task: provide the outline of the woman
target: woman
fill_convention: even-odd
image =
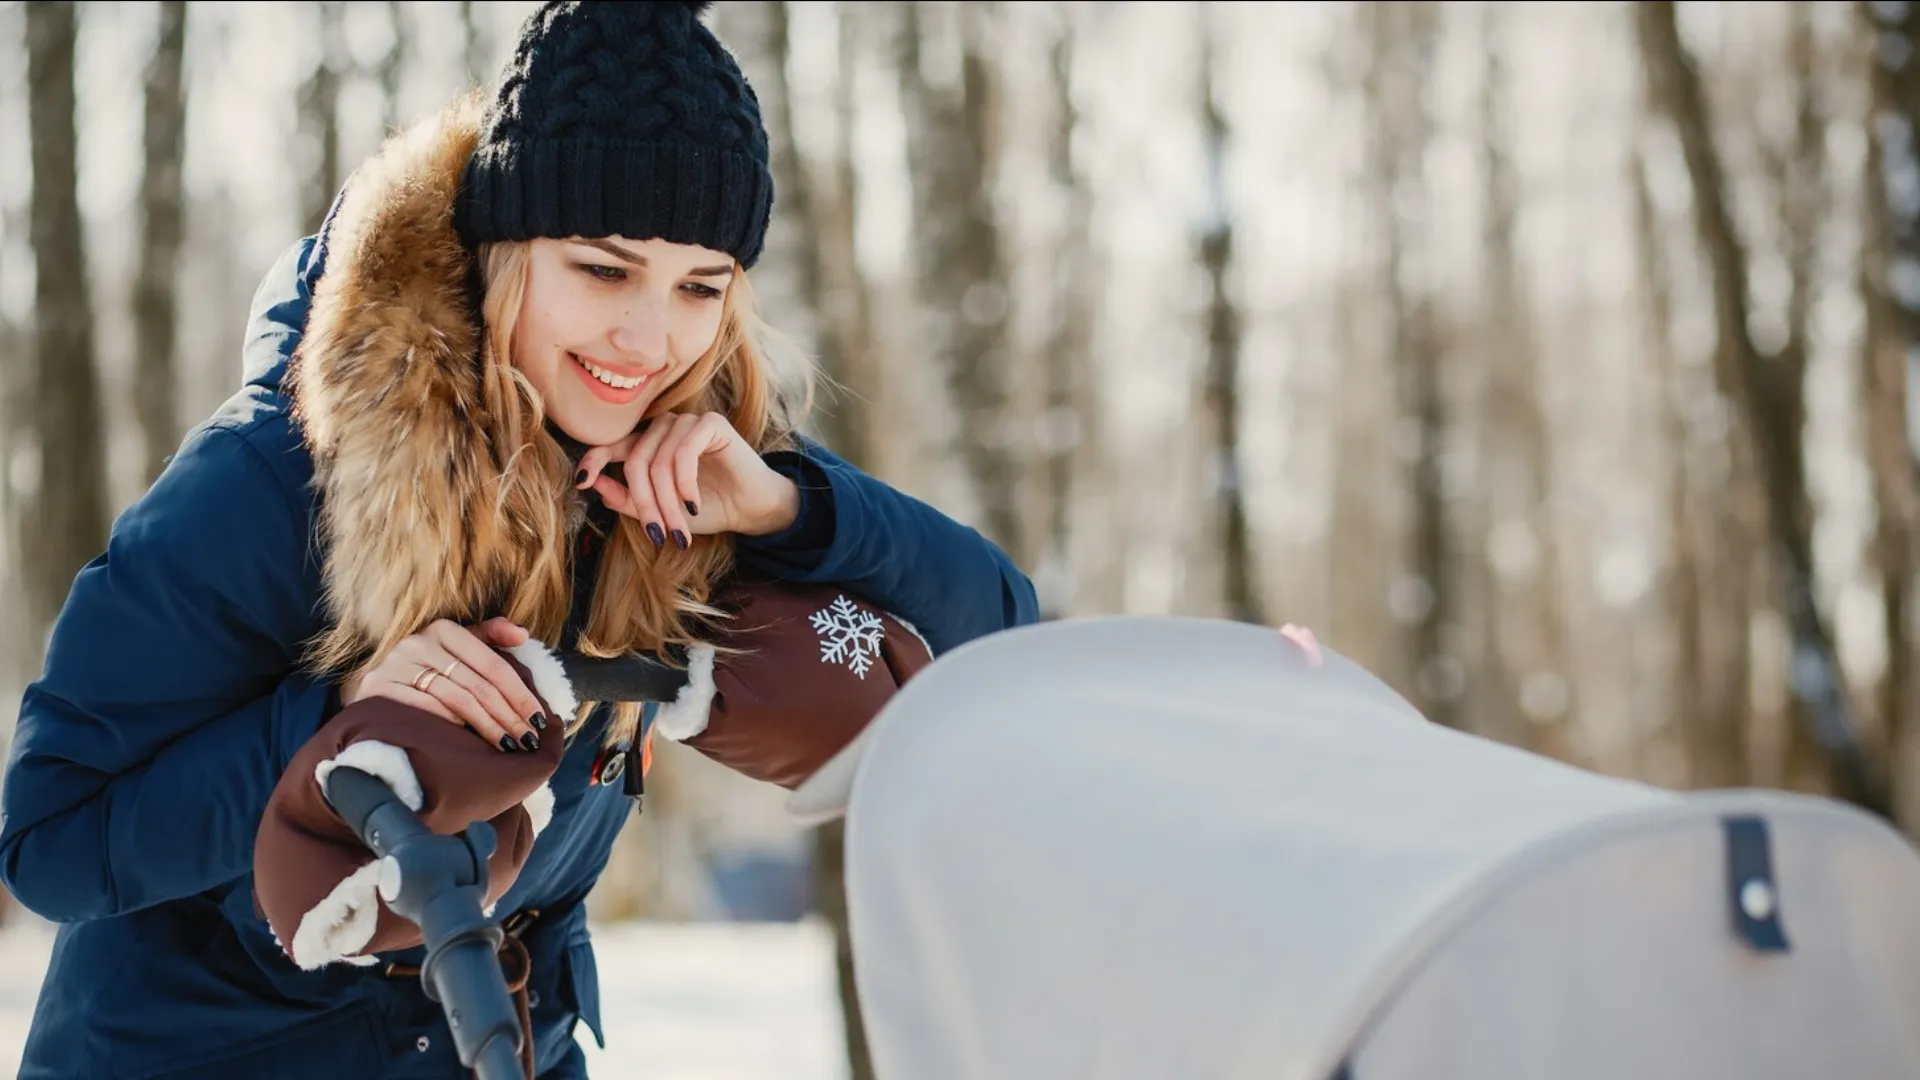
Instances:
[[[351,178],[320,236],[301,240],[265,277],[249,318],[245,388],[187,438],[162,478],[118,520],[107,550],[80,573],[51,638],[44,672],[25,694],[4,793],[0,877],[22,904],[61,925],[25,1052],[21,1077],[449,1077],[461,1074],[442,1012],[404,972],[418,952],[382,955],[399,966],[296,968],[256,914],[249,882],[254,834],[277,779],[308,738],[342,705],[378,695],[427,707],[507,752],[568,736],[549,823],[498,911],[533,958],[528,990],[540,1077],[584,1076],[575,1021],[601,1036],[594,961],[583,904],[629,811],[621,790],[588,782],[596,753],[630,739],[641,717],[602,706],[581,717],[547,717],[494,651],[527,639],[609,655],[694,641],[714,583],[737,571],[840,585],[917,626],[934,652],[1037,617],[1031,582],[977,534],[789,433],[798,413],[771,374],[746,275],[760,252],[773,199],[758,105],[735,63],[698,19],[703,4],[547,3],[529,18],[491,101],[465,100],[393,141]]]

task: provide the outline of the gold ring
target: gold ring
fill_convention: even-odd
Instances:
[[[440,670],[438,674],[447,677],[451,679],[454,671],[461,666],[461,662],[454,658],[446,668]]]
[[[440,672],[428,667],[424,667],[412,682],[414,688],[422,692],[427,692],[433,680],[440,676]]]

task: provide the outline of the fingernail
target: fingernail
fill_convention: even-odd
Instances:
[[[658,550],[664,543],[664,535],[660,526],[656,523],[649,522],[646,526],[646,532],[649,538],[655,545]]]
[[[536,733],[529,732],[522,735],[519,743],[529,752],[537,752],[540,742]]]
[[[536,729],[542,731],[546,729],[547,723],[543,714],[539,712],[535,712],[529,716],[529,723]]]
[[[511,737],[507,735],[503,735],[498,742],[503,751],[511,753],[516,751],[516,746]]]
[[[685,506],[690,516],[697,516],[698,512],[697,508],[694,502],[690,500],[685,502]]]
[[[689,543],[688,539],[683,531],[676,529],[671,534],[674,541],[681,550],[687,550]]]
[[[588,475],[586,470],[582,469],[575,474],[574,482],[578,487],[586,482]]]

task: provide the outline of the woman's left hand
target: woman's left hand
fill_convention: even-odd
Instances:
[[[640,432],[608,445],[591,448],[581,459],[575,487],[594,490],[610,508],[641,521],[658,549],[670,540],[684,550],[691,535],[734,533],[762,536],[790,526],[799,511],[799,492],[793,481],[770,468],[721,413],[669,413],[653,418]],[[625,484],[604,473],[607,465],[622,462]]]

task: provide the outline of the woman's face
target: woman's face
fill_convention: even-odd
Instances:
[[[570,436],[590,446],[609,444],[631,433],[651,404],[713,346],[720,328],[725,294],[733,272],[733,257],[707,248],[655,239],[639,241],[616,238],[530,241],[527,283],[512,345],[513,362],[541,395],[548,417]]]

